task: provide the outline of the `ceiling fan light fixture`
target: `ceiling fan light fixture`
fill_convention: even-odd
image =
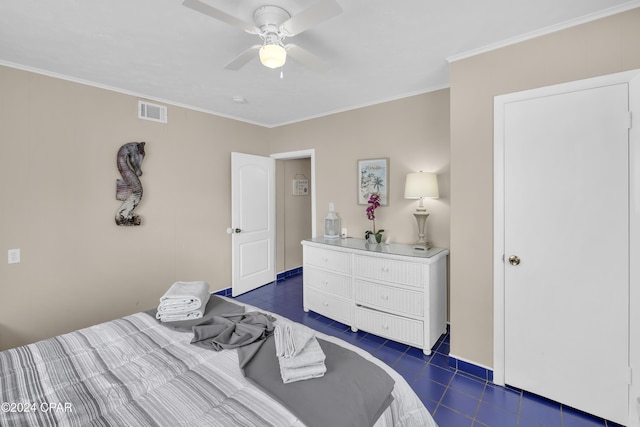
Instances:
[[[259,51],[259,55],[261,63],[265,66],[273,69],[281,67],[285,64],[286,60],[286,50],[281,46],[277,44],[266,44],[261,47]]]

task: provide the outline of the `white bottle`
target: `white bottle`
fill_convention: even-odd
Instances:
[[[329,212],[327,216],[324,221],[324,238],[329,239],[338,239],[340,236],[341,226],[340,218],[336,214],[334,210],[334,205],[332,201],[329,205]]]

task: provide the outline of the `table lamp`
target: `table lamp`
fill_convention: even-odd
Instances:
[[[411,173],[406,176],[405,189],[404,197],[407,199],[419,199],[419,206],[413,214],[417,221],[418,227],[418,238],[414,246],[415,249],[422,250],[430,249],[431,245],[426,238],[426,220],[429,215],[426,211],[423,202],[423,198],[438,198],[439,196],[437,181],[437,177],[435,173],[421,172]]]

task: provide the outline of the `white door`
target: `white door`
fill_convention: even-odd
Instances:
[[[504,339],[504,378],[506,383],[622,424],[628,421],[629,313],[629,253],[628,84],[617,84],[609,86],[541,97],[506,104],[504,108]]]
[[[271,282],[275,280],[275,160],[271,158],[233,152],[231,156],[232,184],[232,282],[232,295],[236,296]]]

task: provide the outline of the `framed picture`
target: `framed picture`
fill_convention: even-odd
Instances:
[[[385,206],[388,205],[389,189],[389,158],[382,158],[380,159],[374,159],[358,160],[358,204],[362,205],[366,205],[372,192],[380,194],[380,204]]]

